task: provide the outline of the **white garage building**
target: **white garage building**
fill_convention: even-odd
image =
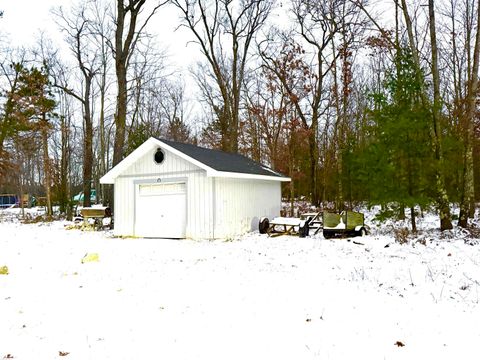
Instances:
[[[281,182],[290,181],[290,179],[272,170],[241,155],[203,148],[194,145],[150,138],[102,177],[100,181],[104,184],[114,184],[114,234],[118,236],[130,236],[164,238],[182,238],[205,239],[230,238],[257,229],[260,217],[266,216],[270,219],[280,214],[281,202]]]

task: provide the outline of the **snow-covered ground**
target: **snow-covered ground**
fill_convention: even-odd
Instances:
[[[4,212],[0,225],[0,267],[8,265],[9,275],[0,275],[0,358],[47,360],[63,357],[69,359],[347,359],[478,359],[480,336],[480,245],[467,245],[463,240],[426,238],[426,244],[397,245],[391,235],[375,235],[347,240],[325,240],[321,235],[304,239],[286,236],[271,238],[254,232],[234,241],[205,241],[113,238],[108,232],[93,232],[64,229],[65,222],[21,224],[6,217]],[[98,255],[99,261],[81,263],[86,253]]]

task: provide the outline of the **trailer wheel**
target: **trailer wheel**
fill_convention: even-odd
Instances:
[[[367,235],[367,232],[365,228],[363,226],[361,229],[356,232],[356,236],[358,236],[362,237]]]
[[[299,231],[298,233],[300,238],[305,238],[308,234],[309,231],[308,224],[304,224],[304,225],[299,227]]]
[[[269,222],[268,218],[264,217],[260,219],[259,224],[259,230],[260,234],[266,234],[268,230],[269,226]]]
[[[308,236],[309,236],[309,226],[312,219],[312,217],[309,217],[304,223],[303,225],[299,226],[299,236],[300,238],[304,238]]]

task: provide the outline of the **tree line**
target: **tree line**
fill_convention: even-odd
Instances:
[[[415,214],[431,206],[438,211],[441,230],[452,229],[452,220],[458,216],[458,226],[467,227],[475,211],[475,202],[480,196],[480,152],[477,104],[480,40],[479,0],[428,0],[427,5],[418,1],[317,0],[175,0],[159,1],[133,0],[89,0],[54,9],[52,15],[68,49],[68,54],[43,35],[32,49],[14,49],[3,40],[1,46],[0,189],[5,192],[46,194],[48,207],[57,202],[63,214],[70,210],[72,193],[83,190],[85,206],[89,206],[92,187],[101,201],[111,202],[112,190],[99,184],[99,178],[151,135],[243,154],[293,178],[283,191],[290,200],[304,197],[317,206],[340,210],[362,204],[380,204],[386,212],[402,218],[410,208],[412,230],[416,230]],[[168,63],[168,57],[152,32],[152,23],[169,7],[178,13],[178,27],[190,34],[190,45],[198,56],[186,80],[181,80],[177,69]],[[451,204],[458,204],[459,215],[451,213]]]

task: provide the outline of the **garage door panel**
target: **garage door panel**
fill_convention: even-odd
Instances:
[[[135,215],[135,235],[145,237],[172,238],[184,238],[186,225],[186,187],[185,183],[174,183],[170,184],[140,184],[137,189],[136,194]]]
[[[177,194],[185,194],[186,190],[185,183],[174,183],[170,184],[143,184],[139,185],[139,196],[151,196]]]

